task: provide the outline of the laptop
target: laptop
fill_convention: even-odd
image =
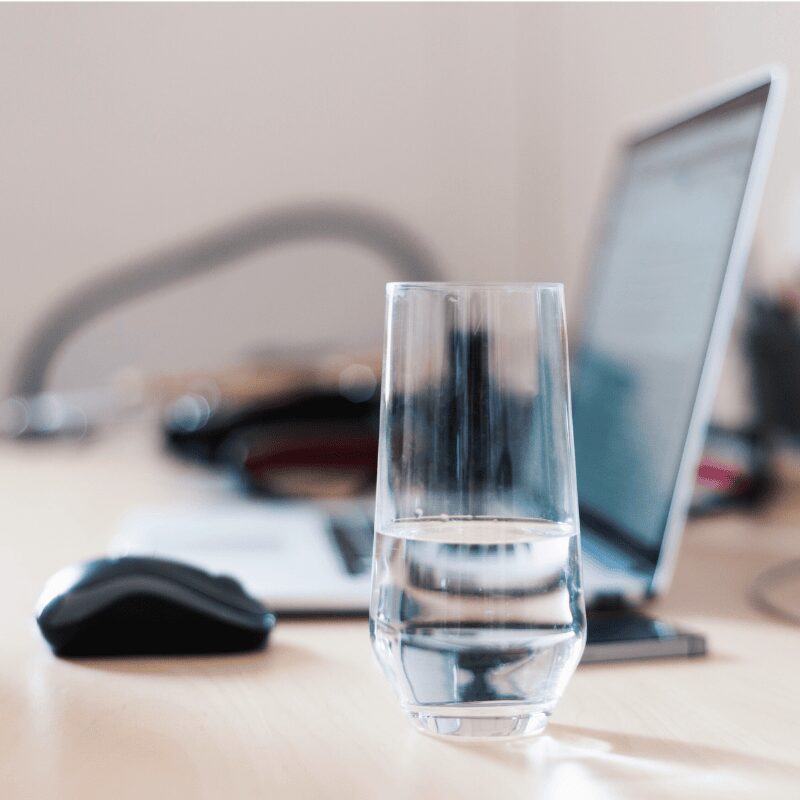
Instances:
[[[610,193],[602,208],[602,222],[593,255],[580,340],[572,361],[574,426],[587,608],[637,607],[668,589],[687,514],[699,459],[750,248],[758,208],[777,129],[783,93],[783,76],[773,67],[713,91],[640,130],[624,142]],[[126,518],[112,544],[112,552],[160,555],[186,561],[211,571],[233,575],[280,614],[364,614],[369,607],[373,499],[323,507],[293,502],[260,501],[217,492],[223,499],[192,507],[140,509]]]

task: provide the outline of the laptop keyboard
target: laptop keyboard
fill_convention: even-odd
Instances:
[[[373,521],[367,514],[354,513],[349,515],[334,516],[330,517],[330,533],[336,550],[347,573],[356,576],[369,572],[371,565],[373,542]]]
[[[590,531],[584,531],[581,537],[581,548],[583,560],[597,566],[604,566],[616,571],[626,571],[632,569],[633,561],[631,557],[611,547],[596,535],[592,535]]]

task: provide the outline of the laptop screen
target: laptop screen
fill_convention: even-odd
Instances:
[[[573,364],[573,408],[579,495],[584,523],[632,546],[642,555],[655,563],[664,533],[711,332],[769,89],[767,85],[627,146],[593,268],[580,347]]]

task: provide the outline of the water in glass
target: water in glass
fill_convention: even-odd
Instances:
[[[568,526],[534,520],[435,519],[395,523],[387,532],[376,532],[371,625],[375,654],[408,715],[417,726],[428,732],[480,737],[527,735],[543,727],[583,651],[584,611],[580,593],[578,536]]]

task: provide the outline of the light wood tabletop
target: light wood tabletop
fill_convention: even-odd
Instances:
[[[672,592],[654,610],[674,622],[708,635],[710,654],[702,659],[585,666],[578,668],[546,733],[532,740],[508,745],[451,744],[421,735],[408,725],[371,656],[366,622],[279,622],[267,651],[247,656],[161,659],[67,661],[54,658],[34,627],[32,609],[46,578],[61,566],[102,553],[123,513],[136,505],[196,498],[222,490],[202,469],[179,464],[160,454],[155,434],[133,428],[92,442],[0,444],[1,583],[0,588],[0,798],[265,798],[523,798],[800,797],[800,629],[765,618],[747,604],[747,587],[761,568],[800,553],[800,485],[785,489],[768,510],[753,516],[732,514],[689,524]]]

